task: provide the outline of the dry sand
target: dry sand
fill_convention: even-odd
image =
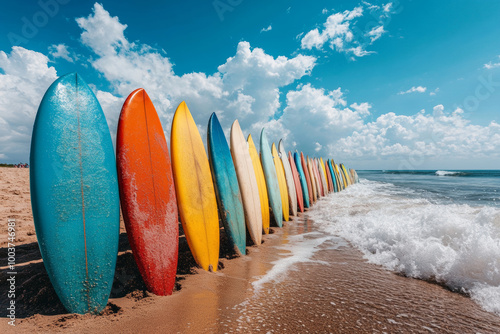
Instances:
[[[320,234],[306,214],[284,224],[283,228],[273,228],[274,233],[264,237],[264,245],[248,247],[248,256],[235,258],[227,248],[221,249],[220,270],[216,273],[210,273],[197,269],[184,239],[180,238],[180,256],[176,291],[170,297],[157,297],[146,292],[129,248],[124,229],[120,239],[120,250],[113,289],[108,305],[103,314],[97,316],[68,314],[61,305],[51,286],[39,254],[30,208],[28,170],[0,168],[0,185],[2,204],[0,211],[0,243],[0,333],[66,332],[77,333],[229,333],[233,332],[250,333],[474,333],[500,333],[500,317],[484,311],[468,297],[451,292],[435,284],[399,276],[365,261],[361,253],[339,238]],[[6,315],[6,263],[6,227],[8,218],[16,219],[17,236],[16,327],[8,326]],[[315,253],[307,253],[315,243]]]

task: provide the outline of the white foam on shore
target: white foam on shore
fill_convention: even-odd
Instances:
[[[313,255],[319,250],[321,245],[328,241],[338,241],[337,247],[346,243],[338,237],[328,236],[325,237],[323,233],[315,232],[311,232],[303,234],[288,236],[286,240],[289,243],[276,247],[278,250],[284,250],[290,252],[289,255],[286,255],[278,260],[272,262],[273,266],[266,274],[251,284],[257,293],[266,283],[278,283],[284,279],[288,270],[293,270],[297,263],[310,262],[322,262],[318,261],[312,260]]]
[[[444,284],[453,290],[467,293],[486,310],[500,315],[500,209],[486,206],[480,207],[452,204],[448,205],[434,204],[424,198],[406,197],[401,194],[402,190],[391,184],[364,180],[340,193],[331,195],[319,201],[308,214],[324,232],[343,237],[361,250],[369,261],[412,277],[439,282]]]

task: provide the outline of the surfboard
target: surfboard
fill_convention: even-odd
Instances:
[[[178,217],[177,202],[169,153],[162,126],[154,106],[144,89],[140,88],[132,92],[123,104],[118,124],[116,145],[117,167],[121,207],[130,245],[139,270],[148,290],[154,294],[163,296],[171,294],[175,285],[178,254]]]
[[[284,172],[284,168],[281,160],[278,154],[275,144],[273,142],[271,149],[272,154],[278,180],[282,205],[283,215],[283,219],[287,222],[289,219],[289,204],[287,187]]]
[[[244,255],[246,254],[246,239],[245,218],[241,195],[236,172],[228,144],[221,126],[215,113],[212,113],[209,120],[207,132],[207,144],[209,161],[212,172],[219,212],[230,245],[234,248],[237,253]]]
[[[306,157],[307,166],[311,182],[312,194],[313,202],[316,202],[318,198],[317,186],[315,174],[313,170],[310,158],[307,155]]]
[[[322,173],[323,178],[325,191],[325,195],[329,193],[330,191],[330,186],[328,181],[328,177],[326,173],[325,165],[323,160],[321,156],[318,160],[319,167],[320,171],[322,171],[323,175]]]
[[[318,186],[318,198],[322,197],[324,196],[324,192],[323,185],[321,178],[321,174],[318,167],[317,159],[315,157],[313,160],[312,158],[313,167],[315,171],[315,175],[317,180]]]
[[[294,180],[291,167],[286,154],[282,140],[281,139],[278,145],[278,150],[279,150],[278,154],[282,162],[287,189],[288,197],[288,201],[290,212],[293,216],[297,216],[297,196],[294,183]]]
[[[235,167],[242,197],[246,223],[250,236],[254,244],[260,245],[262,241],[262,232],[263,228],[262,219],[262,214],[260,202],[260,196],[256,176],[250,155],[247,142],[244,137],[238,121],[236,119],[232,124],[230,137],[231,153]]]
[[[299,175],[300,185],[302,189],[302,197],[304,205],[304,208],[309,208],[310,206],[309,197],[309,193],[306,179],[305,174],[302,167],[301,159],[297,150],[294,154],[294,160],[297,171]]]
[[[326,196],[328,193],[328,186],[326,177],[324,169],[324,165],[322,164],[320,159],[316,158],[316,161],[318,172],[319,173],[322,185],[323,196]]]
[[[57,79],[47,90],[40,104],[33,127],[30,157],[30,185],[32,209],[37,238],[44,264],[51,282],[60,300],[68,312],[81,314],[90,313],[97,314],[103,310],[107,303],[112,288],[118,249],[119,227],[119,194],[114,151],[108,126],[104,114],[98,101],[90,88],[77,73],[71,73]]]
[[[303,194],[301,185],[298,171],[291,153],[289,150],[288,154],[288,158],[292,173],[293,178],[293,182],[295,189],[296,198],[297,206],[298,211],[303,212],[304,212]]]
[[[326,175],[328,188],[328,192],[331,193],[333,190],[333,185],[330,172],[328,169],[327,163],[325,162],[323,162],[324,165],[322,166],[324,170]]]
[[[264,234],[269,234],[270,222],[269,201],[265,178],[264,173],[260,159],[255,144],[250,133],[247,138],[248,147],[254,170],[259,190],[259,195],[261,206],[262,219],[263,231]]]
[[[349,182],[347,176],[345,172],[345,170],[342,164],[339,164],[339,168],[342,175],[342,177],[344,181],[345,188],[347,188],[349,186]]]
[[[342,191],[342,183],[340,179],[340,177],[338,173],[337,166],[333,159],[331,159],[332,168],[334,173],[337,185],[337,188],[338,192]]]
[[[270,146],[265,133],[264,127],[261,132],[260,143],[260,155],[265,177],[269,198],[269,203],[272,210],[274,223],[279,227],[282,227],[282,222],[283,210],[279,185],[276,170],[271,152]]]
[[[354,171],[353,169],[349,169],[350,176],[353,184],[356,183],[356,179],[355,176]]]
[[[318,159],[316,158],[314,158],[313,162],[313,166],[315,170],[318,184],[319,184],[319,197],[321,197],[325,196],[325,193],[323,181],[321,177],[321,173],[319,169]]]
[[[338,164],[335,164],[336,168],[336,171],[338,175],[340,182],[341,186],[341,190],[344,190],[346,188],[346,184],[344,179],[343,174],[340,169]]]
[[[312,191],[312,187],[311,178],[309,174],[309,171],[303,152],[300,152],[301,163],[302,169],[306,179],[307,188],[309,201],[309,207],[313,205],[314,204],[314,200]]]
[[[337,187],[338,187],[338,184],[336,178],[335,172],[334,172],[331,160],[327,160],[328,165],[332,179],[333,186],[334,190],[334,192],[338,192],[339,191]]]
[[[197,264],[205,270],[217,272],[220,242],[219,225],[216,196],[208,159],[202,140],[195,122],[185,102],[183,100],[177,108],[173,118],[171,129],[171,160],[180,217],[185,236],[192,254]]]
[[[352,182],[350,178],[350,175],[346,168],[344,164],[341,164],[342,169],[344,173],[347,183],[349,186],[352,185]]]

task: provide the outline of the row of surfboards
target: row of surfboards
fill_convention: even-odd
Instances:
[[[106,305],[112,286],[118,249],[120,203],[130,245],[136,262],[148,290],[158,295],[170,295],[174,289],[178,261],[179,217],[188,244],[196,262],[205,270],[216,271],[218,266],[220,231],[219,218],[222,223],[228,240],[238,254],[245,255],[247,230],[253,244],[259,245],[272,224],[281,227],[282,222],[312,206],[317,199],[330,193],[340,191],[359,180],[356,172],[330,159],[304,157],[303,152],[287,153],[283,143],[269,145],[264,128],[260,135],[260,156],[250,134],[246,140],[237,120],[231,125],[229,146],[215,112],[209,119],[207,133],[208,156],[197,126],[185,102],[179,105],[172,120],[170,155],[159,117],[153,104],[144,89],[138,89],[131,93],[124,103],[119,118],[116,142],[116,158],[105,116],[96,97],[78,74],[72,73],[57,79],[48,89],[42,100],[34,124],[30,157],[30,181],[32,208],[38,241],[45,266],[55,290],[67,311],[77,313],[99,313]]]

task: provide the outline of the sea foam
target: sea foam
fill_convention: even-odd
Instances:
[[[291,236],[287,238],[288,243],[277,247],[278,250],[283,250],[288,252],[288,254],[276,261],[272,262],[273,266],[266,274],[252,283],[254,289],[257,293],[261,289],[264,284],[272,282],[273,283],[277,283],[286,277],[287,271],[293,268],[296,264],[306,262],[318,262],[311,259],[316,252],[320,249],[320,246],[326,242],[333,241],[333,242],[337,241],[334,248],[344,245],[344,243],[340,238],[331,236],[324,236],[322,233],[314,232],[307,233]]]
[[[463,176],[468,174],[464,172],[452,171],[445,171],[439,170],[435,172],[435,175],[440,176]]]
[[[361,250],[369,261],[412,277],[437,282],[445,285],[453,291],[466,293],[486,310],[500,315],[500,209],[488,206],[474,207],[463,204],[436,204],[421,196],[414,196],[411,191],[387,183],[362,180],[362,182],[352,186],[340,193],[329,196],[319,201],[308,214],[320,227],[325,232],[343,237]]]

